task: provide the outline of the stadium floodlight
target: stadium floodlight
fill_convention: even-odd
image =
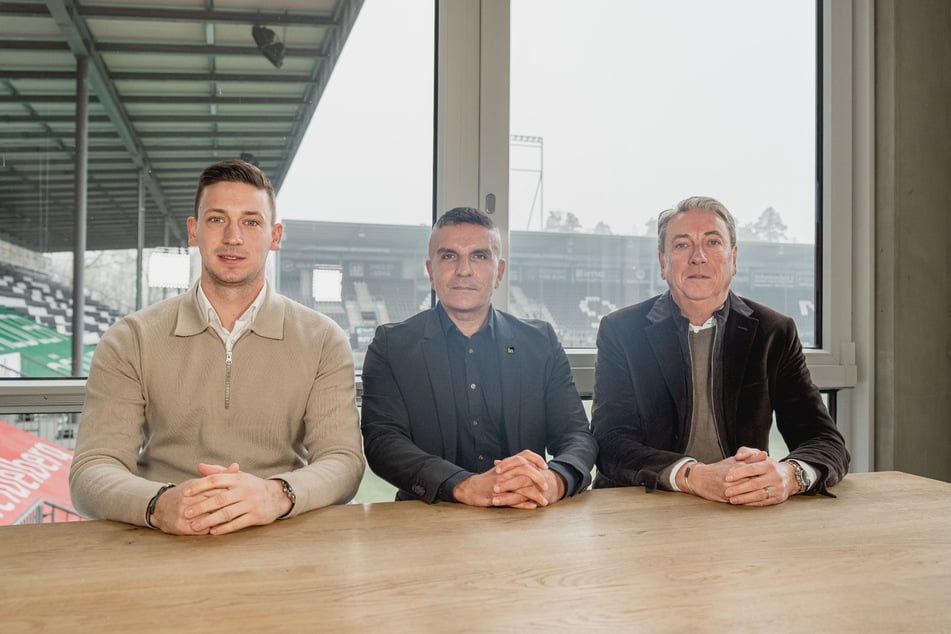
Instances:
[[[175,248],[157,248],[150,255],[148,269],[148,285],[152,288],[168,288],[185,289],[190,286],[190,257],[187,250]]]
[[[312,292],[312,296],[315,302],[333,302],[337,303],[342,301],[342,270],[336,267],[330,268],[323,267],[313,269]]]

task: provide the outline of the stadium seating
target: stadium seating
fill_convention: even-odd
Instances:
[[[8,309],[66,336],[71,336],[72,330],[71,290],[45,273],[31,271],[0,262],[0,306]],[[121,313],[87,295],[85,299],[84,314],[84,344],[95,345],[105,330],[121,317]]]

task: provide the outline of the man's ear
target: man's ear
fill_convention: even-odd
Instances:
[[[197,235],[197,219],[193,216],[189,216],[187,219],[187,224],[188,244],[191,246],[198,246]]]
[[[666,281],[666,263],[664,255],[662,252],[658,252],[658,258],[660,269],[661,279]]]
[[[283,231],[283,225],[280,223],[275,223],[272,228],[272,241],[270,249],[274,251],[280,250],[281,246],[280,244],[281,242]]]
[[[504,259],[500,259],[499,264],[498,271],[494,287],[498,288],[506,267],[506,262]]]

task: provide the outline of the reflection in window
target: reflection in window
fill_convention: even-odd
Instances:
[[[660,211],[691,195],[710,195],[722,201],[737,218],[739,251],[734,290],[795,318],[804,345],[816,345],[816,149],[816,4],[798,1],[709,3],[696,0],[659,1],[599,0],[583,6],[563,0],[512,0],[511,20],[510,177],[510,309],[514,314],[551,320],[566,346],[593,347],[599,318],[616,308],[639,302],[665,290],[657,262],[656,217]]]

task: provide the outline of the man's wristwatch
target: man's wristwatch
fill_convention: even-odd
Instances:
[[[799,493],[805,493],[810,488],[811,484],[805,470],[801,465],[801,464],[794,460],[787,460],[786,462],[794,467],[795,478],[800,488]]]
[[[296,504],[296,495],[292,487],[286,480],[279,478],[274,478],[282,484],[282,490],[285,495],[290,501],[291,505],[287,512],[286,512],[277,519],[283,518],[290,514]]]

